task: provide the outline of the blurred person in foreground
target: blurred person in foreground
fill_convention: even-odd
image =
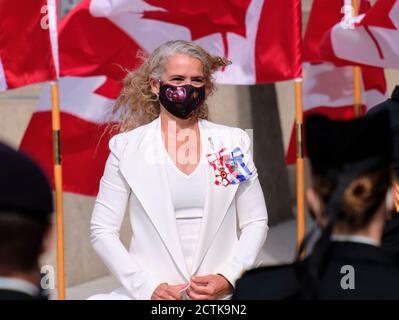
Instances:
[[[47,298],[40,286],[41,277],[39,265],[39,258],[49,249],[53,206],[52,193],[49,183],[40,168],[29,158],[25,155],[16,151],[4,144],[0,143],[0,300],[39,300]]]
[[[310,254],[302,261],[300,250],[297,260],[294,264],[260,268],[247,272],[237,283],[234,299],[399,299],[399,270],[394,263],[394,259],[381,248],[381,240],[386,219],[393,206],[392,187],[392,137],[388,112],[381,112],[351,121],[332,121],[320,115],[310,116],[306,122],[306,131],[307,147],[312,169],[312,188],[307,190],[307,198],[310,210],[322,231]]]
[[[394,180],[394,184],[395,204],[393,209],[391,212],[391,216],[384,229],[382,248],[395,255],[396,262],[399,263],[399,86],[396,86],[390,98],[378,105],[370,109],[369,114],[374,114],[378,112],[385,111],[389,112],[391,120],[391,124],[394,146],[394,163],[393,163],[395,175]]]

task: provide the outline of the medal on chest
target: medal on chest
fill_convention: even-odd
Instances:
[[[207,159],[212,168],[213,168],[215,179],[214,183],[217,185],[227,186],[233,182],[235,178],[232,174],[231,169],[228,165],[226,161],[227,157],[226,149],[222,147],[218,152],[214,152],[207,155]],[[214,149],[213,143],[211,138],[208,138],[210,143],[213,151]]]
[[[244,181],[248,180],[252,173],[245,164],[243,160],[244,159],[244,155],[241,149],[237,147],[230,153],[226,151],[226,148],[221,148],[218,152],[214,152],[207,154],[207,158],[209,163],[213,169],[215,177],[214,183],[217,185],[227,186],[231,184],[237,184]],[[215,150],[213,144],[212,140],[210,137],[209,140],[213,151]]]

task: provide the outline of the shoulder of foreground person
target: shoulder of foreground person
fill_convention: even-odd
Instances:
[[[283,265],[262,267],[250,270],[244,273],[242,277],[237,281],[233,299],[238,300],[248,300],[252,299],[259,300],[282,300],[292,295],[296,290],[298,286],[294,264],[287,264]]]

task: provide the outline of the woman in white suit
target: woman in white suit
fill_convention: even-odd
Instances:
[[[90,299],[224,299],[229,298],[235,283],[244,270],[254,267],[259,252],[266,238],[268,228],[266,205],[250,150],[250,137],[241,129],[208,122],[206,99],[215,89],[212,74],[230,63],[226,59],[210,55],[200,47],[185,41],[170,41],[157,48],[138,69],[128,74],[114,111],[120,113],[119,133],[110,140],[110,153],[101,182],[91,221],[91,241],[96,252],[122,286],[109,294],[99,294]],[[132,238],[128,251],[119,240],[119,232],[126,209],[129,215],[132,228]]]

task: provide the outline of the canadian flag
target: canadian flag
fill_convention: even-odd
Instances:
[[[56,0],[36,0],[32,1],[20,0],[0,0],[0,91],[15,88],[37,82],[57,79],[58,74],[57,15]]]
[[[301,40],[300,36],[301,9],[299,0],[220,0],[216,1],[210,0],[167,0],[96,0],[82,2],[62,23],[60,33],[61,71],[62,75],[106,75],[108,79],[119,81],[125,73],[122,68],[134,68],[137,64],[136,54],[139,49],[149,53],[166,41],[178,39],[192,41],[200,45],[213,54],[227,57],[234,63],[216,75],[218,83],[237,84],[251,84],[287,80],[300,76],[301,68]]]
[[[320,43],[326,31],[343,18],[341,9],[345,3],[343,0],[315,0],[311,11],[307,28],[304,40],[304,58],[306,62],[303,67],[303,114],[305,122],[308,115],[316,113],[322,114],[332,119],[351,119],[355,117],[353,102],[354,102],[354,91],[353,66],[342,66],[338,67],[330,62],[323,62],[320,53]],[[387,88],[383,69],[373,67],[361,66],[362,82],[362,108],[363,114],[370,108],[385,100]],[[286,156],[286,164],[294,164],[296,160],[296,131],[293,126]],[[361,10],[367,10],[368,1],[364,1],[361,5]]]
[[[216,1],[140,0],[87,0],[82,2],[60,23],[59,38],[61,77],[60,81],[61,109],[61,148],[63,156],[64,191],[96,196],[99,182],[108,153],[109,134],[103,133],[111,121],[110,114],[113,103],[121,88],[121,81],[126,73],[125,69],[134,69],[142,61],[137,58],[138,51],[150,53],[161,44],[170,40],[181,39],[195,42],[213,54],[225,56],[234,63],[216,75],[217,83],[240,84],[251,84],[292,79],[301,75],[300,0],[220,0]],[[43,96],[22,140],[21,148],[40,162],[53,182],[52,155],[52,139],[49,89]]]
[[[349,62],[386,68],[399,68],[399,1],[395,0],[379,0],[365,13],[334,25],[328,32],[322,43],[321,53],[324,59],[336,63],[345,63]]]
[[[61,120],[61,143],[63,174],[63,191],[88,195],[96,195],[98,191],[98,184],[103,172],[104,165],[109,153],[108,144],[110,137],[107,129],[113,122],[111,111],[114,100],[95,93],[96,88],[100,86],[105,80],[105,76],[96,76],[92,77],[62,77],[59,81]],[[53,164],[53,137],[51,111],[51,91],[50,86],[46,85],[39,101],[37,109],[33,114],[21,142],[20,148],[31,156],[40,164],[54,186]]]

